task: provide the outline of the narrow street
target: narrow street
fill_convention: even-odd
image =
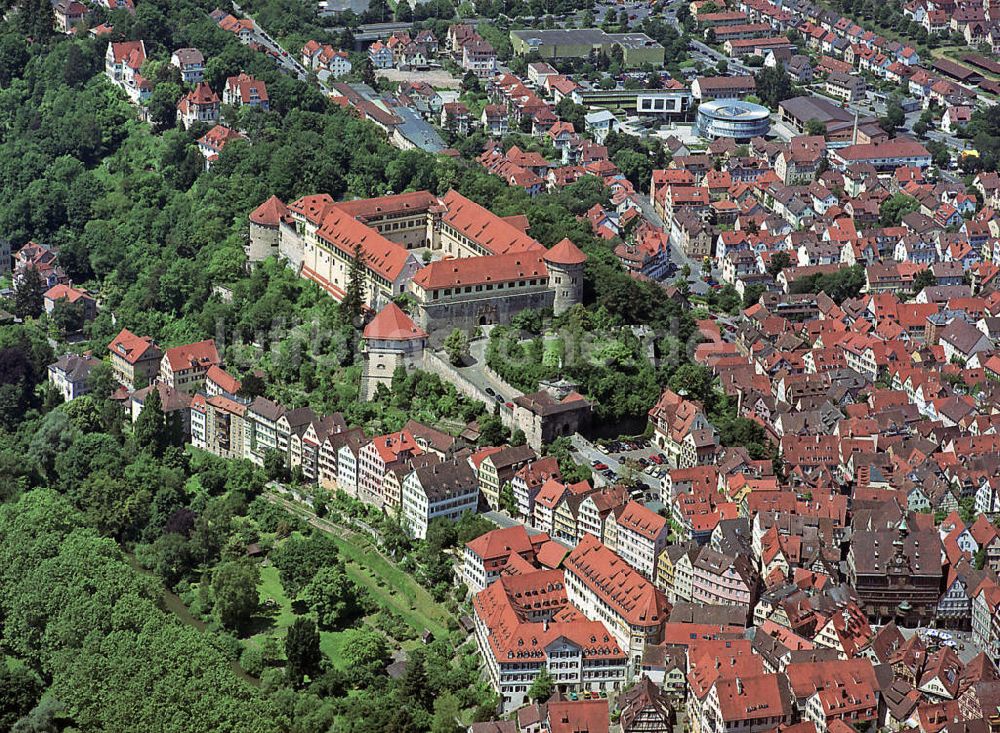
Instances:
[[[670,237],[670,260],[679,270],[686,265],[690,268],[691,273],[687,279],[692,293],[703,295],[708,292],[709,288],[707,284],[700,279],[701,263],[692,261],[678,245],[669,228],[655,210],[650,197],[646,194],[636,192],[635,200],[639,203],[641,212],[645,218],[653,224],[667,232]]]
[[[255,33],[254,41],[269,51],[281,69],[302,81],[306,81],[308,77],[308,72],[294,56],[292,52],[285,51],[252,16],[244,12],[239,4],[233,2],[233,8],[236,13],[245,17],[253,22]]]

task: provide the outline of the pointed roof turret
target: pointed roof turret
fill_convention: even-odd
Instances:
[[[280,222],[288,213],[288,207],[275,195],[273,195],[248,215],[252,223],[261,225],[274,227],[278,226]]]
[[[395,340],[402,341],[426,338],[428,333],[418,327],[408,315],[397,305],[393,302],[389,302],[364,329],[363,335],[365,339],[384,340]]]
[[[551,248],[543,255],[543,259],[548,263],[559,265],[580,265],[587,261],[587,257],[569,238],[565,238]]]

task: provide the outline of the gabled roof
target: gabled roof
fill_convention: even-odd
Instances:
[[[140,337],[123,328],[121,331],[109,345],[109,350],[122,358],[128,363],[133,365],[144,359],[159,359],[163,354],[149,337]]]
[[[663,625],[669,614],[669,605],[664,594],[655,587],[622,559],[591,535],[586,534],[566,559],[564,565],[567,572],[572,572],[612,609],[633,625],[644,626]]]
[[[212,365],[217,365],[221,361],[213,339],[205,340],[168,349],[164,355],[168,364],[173,372],[194,368],[207,368]]]

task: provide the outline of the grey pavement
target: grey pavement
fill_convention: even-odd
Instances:
[[[613,454],[601,452],[596,446],[578,433],[571,435],[570,440],[580,457],[579,462],[591,466],[595,460],[606,464],[619,478],[623,471],[623,463],[620,457]],[[654,501],[659,499],[662,487],[660,480],[649,475],[644,472],[640,472],[637,477],[649,488],[651,496]],[[594,471],[594,485],[608,485],[612,483],[601,473]]]
[[[641,193],[637,193],[635,198],[639,204],[643,216],[656,226],[668,231],[670,235],[670,260],[679,269],[686,265],[691,269],[691,274],[688,279],[690,289],[692,293],[704,295],[709,289],[708,285],[698,277],[701,269],[701,263],[691,260],[676,242],[672,234],[661,218],[656,212],[648,195]]]
[[[459,373],[475,386],[488,394],[491,392],[502,397],[504,402],[511,401],[517,397],[521,396],[523,392],[504,382],[493,377],[486,369],[486,349],[489,341],[488,337],[490,326],[483,327],[484,337],[470,342],[470,355],[472,359],[472,363],[466,366],[455,368]]]

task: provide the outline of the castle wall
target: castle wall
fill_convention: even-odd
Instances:
[[[249,244],[247,250],[247,256],[250,263],[260,262],[279,252],[280,235],[278,227],[270,227],[250,222],[249,227]]]
[[[419,325],[429,333],[445,329],[450,332],[453,328],[471,330],[479,325],[506,324],[519,312],[526,309],[538,309],[553,308],[554,292],[546,288],[536,289],[510,293],[485,293],[480,297],[467,297],[459,299],[434,301],[419,303],[416,319]]]

